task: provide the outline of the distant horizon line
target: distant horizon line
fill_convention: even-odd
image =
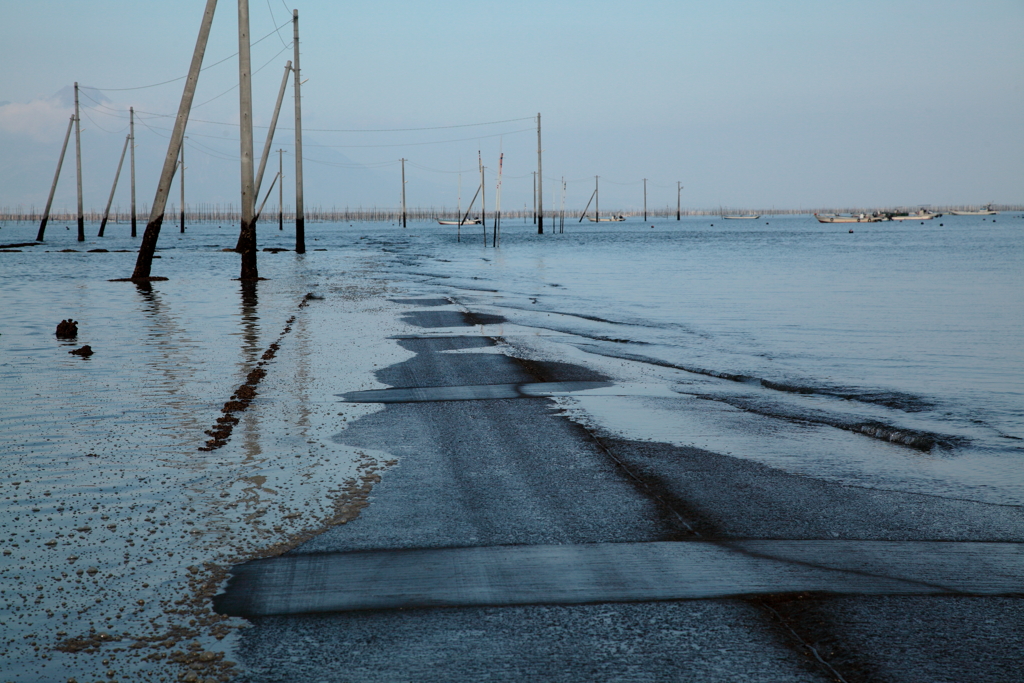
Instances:
[[[880,207],[839,207],[754,209],[734,207],[722,207],[699,209],[680,209],[679,215],[688,217],[738,215],[778,216],[789,215],[898,213],[921,209],[937,213],[978,210],[988,208],[1000,212],[1024,211],[1024,204],[991,204],[955,204],[945,205],[923,204]],[[319,205],[305,207],[304,218],[308,221],[384,221],[401,219],[402,207],[333,207],[326,209]],[[241,214],[234,204],[203,203],[195,204],[186,203],[185,219],[192,222],[241,221]],[[407,207],[405,213],[408,220],[459,220],[459,210],[445,206],[432,207]],[[32,206],[25,212],[20,206],[15,210],[0,206],[0,222],[40,222],[43,214]],[[604,216],[619,216],[632,217],[643,216],[645,212],[641,209],[610,208],[599,212]],[[64,209],[50,211],[49,221],[77,221],[77,212]],[[515,219],[532,218],[534,213],[532,209],[501,210],[502,218]],[[674,207],[646,210],[647,218],[675,217],[678,213]],[[130,212],[119,208],[110,212],[109,222],[117,224],[130,221]],[[177,222],[181,211],[175,204],[169,204],[164,217],[164,222]],[[261,214],[261,222],[277,221],[278,206],[268,207]],[[91,209],[83,212],[83,219],[88,222],[100,222],[104,212]],[[137,207],[137,222],[146,223],[149,217],[149,206],[144,203]],[[594,213],[589,210],[585,215],[580,209],[565,209],[565,218],[577,218]],[[561,215],[558,209],[543,211],[544,219],[556,219]],[[289,205],[285,205],[284,220],[295,221],[295,214]],[[487,209],[486,216],[493,219],[495,212]],[[479,209],[469,216],[479,218]]]

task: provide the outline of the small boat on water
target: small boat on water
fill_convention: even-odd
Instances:
[[[999,212],[992,209],[991,204],[980,210],[971,211],[963,210],[958,211],[956,210],[952,210],[949,212],[953,215],[964,216],[989,216],[998,214]]]
[[[821,214],[814,214],[819,223],[863,223],[878,222],[885,219],[884,217],[876,214],[867,215],[862,213],[857,215]]]
[[[478,225],[481,223],[480,219],[467,219],[461,223],[462,226],[471,225]],[[438,223],[441,225],[452,226],[456,226],[460,225],[459,221],[447,221],[438,219]]]
[[[725,219],[739,220],[750,219],[756,219],[760,218],[760,215],[723,215],[722,218]]]
[[[625,216],[619,215],[620,216],[600,217],[601,218],[587,217],[592,222],[621,222],[626,220]]]
[[[934,213],[921,209],[916,212],[908,213],[894,213],[888,214],[888,219],[895,221],[922,220],[929,220],[943,216],[939,213]]]

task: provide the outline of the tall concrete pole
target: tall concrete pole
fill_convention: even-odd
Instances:
[[[135,173],[135,147],[134,124],[134,109],[130,106],[130,119],[129,134],[131,139],[130,162],[130,180],[131,206],[130,210],[131,214],[131,237],[137,237],[137,231],[136,198]]]
[[[177,162],[178,150],[181,145],[206,47],[216,6],[218,0],[207,0],[207,3],[175,122],[150,215],[141,243],[136,265],[131,279],[136,280],[149,278],[151,274],[152,262],[163,219],[170,187]]]
[[[252,104],[249,17],[248,0],[238,0],[239,82],[241,189],[241,225],[240,229],[241,263],[240,280],[245,281],[254,281],[258,279],[254,179]]]
[[[304,223],[303,182],[302,157],[301,99],[300,64],[299,57],[300,53],[298,9],[293,11],[293,64],[294,84],[293,91],[295,106],[295,130],[296,196],[295,200],[296,224],[296,253],[305,253]]]
[[[188,138],[186,135],[180,148],[180,174],[179,178],[180,196],[180,233],[184,234],[185,230],[185,173],[184,150],[184,140]]]
[[[75,125],[76,157],[77,193],[77,214],[78,234],[77,241],[81,242],[85,241],[82,180],[81,157],[80,134],[79,89],[78,82],[74,82]]]
[[[113,199],[127,148],[130,142],[130,134],[126,139],[120,157],[112,187],[104,212],[97,237],[103,237]]]
[[[677,181],[677,221],[681,220],[680,219],[681,211],[681,202],[680,198],[681,194],[681,185],[680,181]]]
[[[279,179],[280,181],[278,186],[279,192],[278,220],[279,224],[279,230],[283,231],[283,149],[279,149]]]
[[[478,155],[480,170],[481,214],[481,223],[483,230],[484,247],[486,247],[487,240],[486,237],[486,218],[485,185],[485,169],[482,163],[482,158],[478,150]]]
[[[536,172],[531,172],[533,184],[533,203],[532,208],[533,218],[533,222],[536,226],[537,222],[537,181]]]
[[[541,114],[537,113],[537,120],[538,158],[537,181],[537,200],[538,204],[537,208],[538,218],[538,234],[544,234],[543,224],[544,220],[543,211],[543,195],[542,172],[541,126]]]
[[[647,193],[646,184],[647,180],[645,177],[643,180],[644,208],[644,221],[647,222]]]
[[[76,117],[70,117],[68,126],[59,158],[55,174],[48,197],[37,235],[36,240],[41,242],[44,238],[44,234],[59,177],[73,125]]]
[[[406,228],[406,218],[407,214],[406,211],[405,164],[405,159],[401,158],[401,180],[402,184],[401,193],[402,210],[401,219],[402,227]]]
[[[598,225],[600,221],[599,212],[599,177],[595,175],[595,191],[594,195],[595,203],[595,218]]]

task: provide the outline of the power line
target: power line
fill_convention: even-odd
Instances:
[[[183,80],[188,76],[182,76],[161,82],[147,85],[123,88],[99,88],[88,86],[80,86],[78,90],[89,89],[101,91],[128,91],[144,89],[161,86],[178,81]],[[278,32],[279,29],[291,23],[291,19],[277,27],[272,31],[250,45],[253,46],[258,44],[270,36]],[[201,69],[204,71],[218,65],[238,55],[238,51]]]

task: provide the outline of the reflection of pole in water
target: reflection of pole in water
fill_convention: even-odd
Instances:
[[[260,359],[260,348],[257,281],[240,281],[242,336],[243,341],[242,356],[239,365],[239,374],[244,378]],[[259,421],[255,410],[246,410],[241,415],[245,425],[243,440],[245,456],[247,461],[258,458],[262,453],[260,442]]]

